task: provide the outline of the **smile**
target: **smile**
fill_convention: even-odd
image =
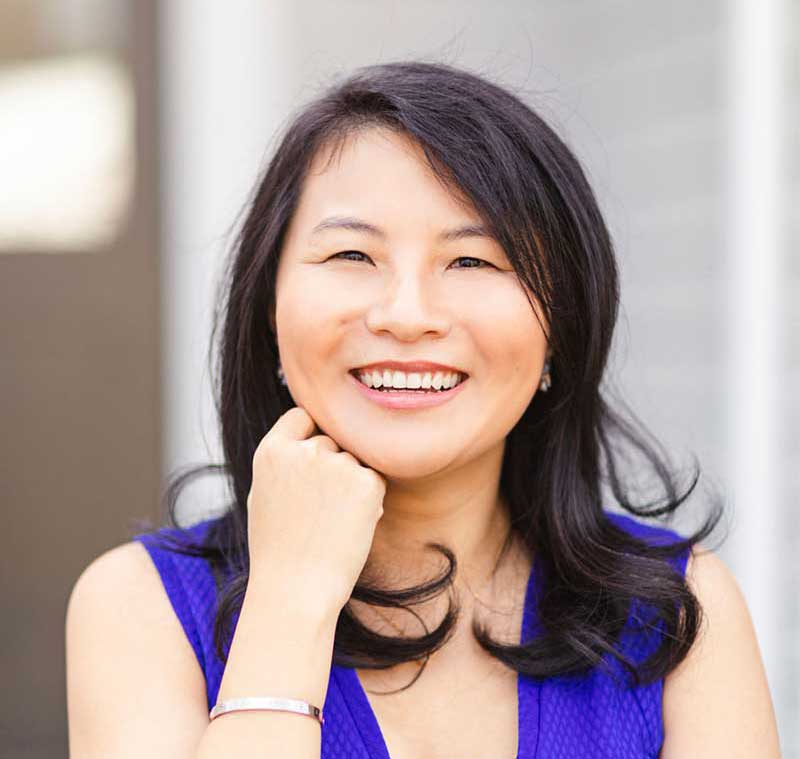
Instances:
[[[353,372],[348,372],[348,376],[363,396],[384,408],[398,410],[412,410],[428,408],[444,404],[456,397],[461,392],[467,381],[467,377],[463,376],[455,385],[447,389],[423,388],[400,388],[378,389],[369,387],[356,377]]]

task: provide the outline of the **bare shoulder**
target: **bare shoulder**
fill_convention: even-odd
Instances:
[[[780,757],[776,720],[756,634],[745,598],[734,575],[720,557],[701,546],[696,546],[689,558],[686,573],[687,582],[701,604],[703,618],[698,637],[685,660],[665,678],[663,695],[664,743],[659,758],[666,759],[691,756],[697,759],[733,759],[757,756],[772,759]]]
[[[192,648],[174,612],[152,560],[143,545],[134,541],[113,548],[94,559],[83,571],[72,588],[67,607],[65,625],[69,743],[71,759],[159,757],[192,757],[208,722],[205,679]]]

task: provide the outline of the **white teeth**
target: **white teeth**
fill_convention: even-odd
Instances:
[[[399,389],[424,389],[445,390],[454,387],[463,377],[457,372],[444,372],[406,373],[398,371],[384,370],[385,371],[374,370],[360,373],[358,377],[362,383],[372,388],[391,387]]]

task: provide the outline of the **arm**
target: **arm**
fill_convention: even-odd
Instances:
[[[289,585],[258,580],[251,575],[218,695],[217,701],[246,696],[282,696],[301,699],[322,708],[326,695],[332,659],[334,636],[338,612],[320,611],[323,607]],[[252,759],[270,757],[285,759],[319,759],[321,751],[321,724],[309,716],[269,711],[248,711],[222,715],[210,723],[202,738],[197,759]]]
[[[72,589],[66,612],[66,675],[70,759],[124,759],[140,757],[185,759],[192,756],[208,721],[204,677],[191,646],[169,602],[154,565],[141,544],[132,542],[109,550],[86,567]]]
[[[277,758],[316,759],[320,756],[320,724],[307,716],[277,712],[243,712],[226,714],[209,723],[205,679],[193,651],[169,602],[155,568],[141,543],[132,542],[110,550],[88,565],[72,589],[66,618],[67,692],[70,759],[217,759]],[[288,695],[322,706],[329,676],[336,616],[316,614],[311,605],[293,601],[289,590],[252,582],[246,594],[218,698],[251,695]]]
[[[778,732],[767,681],[755,632],[745,599],[733,575],[721,559],[711,551],[690,554],[686,575],[690,587],[702,605],[704,618],[698,637],[686,659],[664,679],[663,705],[665,737],[659,759],[677,759],[690,756],[696,759],[743,759],[757,756],[766,759],[778,759],[780,755]]]

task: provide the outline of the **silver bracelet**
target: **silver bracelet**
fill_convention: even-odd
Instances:
[[[304,701],[295,699],[267,697],[242,697],[219,702],[215,705],[209,713],[209,719],[212,720],[221,715],[232,711],[263,710],[289,711],[316,718],[322,726],[324,721],[322,710]]]

